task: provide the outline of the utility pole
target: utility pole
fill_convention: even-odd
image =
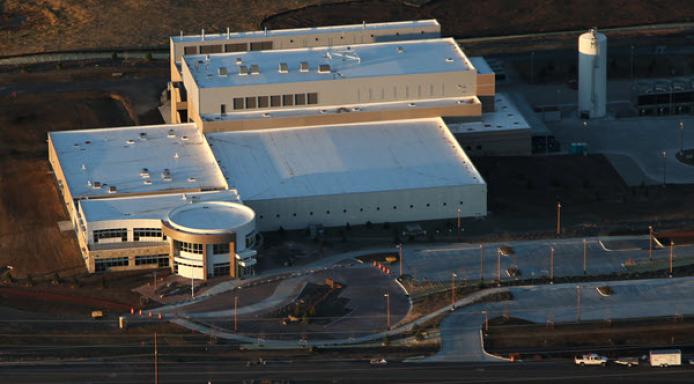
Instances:
[[[671,240],[670,242],[669,261],[669,275],[670,279],[672,277],[673,269],[673,253],[674,241]]]
[[[158,384],[158,351],[157,338],[157,334],[155,331],[154,336],[154,366],[155,384]]]
[[[461,209],[459,208],[458,207],[456,211],[457,213],[457,240],[460,241],[461,239]]]
[[[480,282],[481,284],[484,280],[484,249],[483,244],[480,244]]]
[[[402,277],[403,275],[403,262],[404,254],[403,249],[403,245],[402,243],[397,245],[399,254],[399,262],[400,272],[399,276]]]
[[[560,236],[561,232],[561,203],[558,201],[556,205],[557,210],[556,227],[556,236]]]
[[[235,296],[234,299],[234,332],[236,333],[238,330],[238,319],[237,315],[238,309],[238,296]]]
[[[456,295],[456,277],[457,277],[456,273],[452,273],[451,278],[451,309],[455,309]]]
[[[581,318],[581,286],[577,284],[576,289],[576,298],[577,302],[576,317],[576,322],[579,323]]]
[[[648,226],[649,232],[649,261],[652,261],[653,241],[653,226],[651,225]]]
[[[391,326],[390,306],[389,294],[387,291],[384,295],[386,302],[386,323],[387,327],[386,330],[390,330]]]
[[[192,274],[191,275],[191,298],[193,299],[195,298],[194,283],[194,278]]]
[[[679,123],[680,137],[680,154],[683,154],[684,148],[683,149],[684,144],[683,143],[683,139],[684,125],[683,121],[680,121]]]
[[[550,284],[553,284],[554,280],[554,261],[555,251],[554,247],[551,247],[550,252]]]
[[[587,240],[585,239],[583,239],[583,274],[586,275],[587,273]]]

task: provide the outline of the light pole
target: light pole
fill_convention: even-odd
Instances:
[[[583,239],[583,272],[585,276],[587,273],[587,240],[585,239]]]
[[[577,284],[576,289],[576,298],[577,302],[576,317],[576,323],[580,322],[581,316],[581,286]]]
[[[488,314],[486,310],[483,310],[482,313],[484,317],[484,331],[487,332],[488,330]]]
[[[666,170],[667,153],[666,151],[662,151],[661,156],[662,154],[663,164],[663,187],[667,186],[666,185],[666,174],[667,168]]]
[[[683,145],[684,147],[683,140],[684,125],[683,121],[680,121],[679,123],[680,137],[680,154],[683,154],[683,149],[684,151]]]
[[[458,207],[456,211],[457,223],[457,240],[460,241],[461,239],[461,209],[459,208]]]
[[[457,274],[452,272],[451,277],[451,310],[455,309],[456,295],[456,280]]]
[[[648,226],[649,234],[649,261],[652,261],[653,241],[653,226],[651,225]]]
[[[389,293],[387,291],[384,295],[384,297],[386,301],[386,326],[387,326],[386,330],[390,330],[391,326],[390,307]]]
[[[480,244],[480,282],[481,284],[484,280],[484,249],[483,244]]]
[[[194,278],[191,272],[191,298],[193,299],[195,298],[194,283]]]
[[[500,261],[501,253],[500,249],[497,248],[497,271],[497,286],[500,286],[501,284],[501,265]]]
[[[669,275],[670,279],[672,277],[673,269],[673,253],[674,241],[671,240],[670,242],[669,261]]]
[[[404,276],[403,275],[403,254],[404,254],[403,250],[403,246],[402,244],[398,244],[397,246],[399,254],[398,256],[399,256],[400,277]]]
[[[556,223],[556,236],[560,236],[561,232],[561,203],[558,201],[556,205],[557,212]]]

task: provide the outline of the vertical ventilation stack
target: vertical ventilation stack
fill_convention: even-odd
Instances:
[[[589,32],[580,35],[578,41],[578,58],[579,62],[578,75],[578,107],[579,115],[583,118],[593,118],[604,117],[606,113],[606,103],[607,39],[605,35],[598,32],[596,28],[592,28]]]

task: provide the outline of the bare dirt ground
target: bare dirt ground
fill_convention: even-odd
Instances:
[[[0,0],[0,48],[1,56],[53,51],[109,49],[126,47],[133,48],[160,47],[168,46],[168,38],[182,30],[186,33],[199,33],[202,27],[209,33],[225,31],[227,26],[235,31],[256,30],[263,19],[276,13],[325,2],[326,0],[276,0],[230,1],[201,0],[195,1],[169,0],[105,0]]]
[[[684,21],[694,18],[694,10],[686,0],[646,1],[610,0],[568,1],[556,0],[530,1],[493,0],[476,7],[469,7],[455,0],[410,1],[398,0],[353,1],[345,0],[294,0],[282,1],[266,0],[221,2],[210,0],[189,1],[171,0],[138,1],[62,0],[5,0],[0,3],[0,48],[2,56],[52,51],[165,47],[169,36],[178,34],[181,29],[187,33],[198,33],[203,27],[208,32],[222,32],[228,27],[235,31],[260,29],[263,24],[273,29],[353,23],[409,20],[425,18],[437,18],[442,25],[444,34],[458,37],[504,35],[519,33],[582,29],[592,26],[606,27]]]
[[[694,9],[687,0],[672,0],[656,2],[619,0],[602,1],[596,0],[573,1],[551,0],[536,1],[526,0],[515,1],[501,0],[490,0],[473,7],[455,0],[432,0],[419,7],[410,5],[405,1],[385,0],[376,1],[354,1],[337,4],[315,5],[269,17],[263,23],[269,27],[277,29],[311,25],[316,26],[350,23],[373,22],[435,18],[442,24],[442,35],[460,37],[505,35],[532,32],[541,32],[583,29],[593,26],[603,27],[613,27],[643,24],[688,21],[694,17]]]

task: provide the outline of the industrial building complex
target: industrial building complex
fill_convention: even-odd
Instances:
[[[49,157],[89,272],[166,267],[182,276],[203,280],[213,276],[241,277],[254,273],[258,232],[269,231],[447,219],[458,217],[485,217],[487,186],[466,153],[511,155],[530,153],[530,127],[506,96],[495,94],[495,74],[482,57],[468,58],[453,39],[440,37],[440,25],[434,20],[372,24],[290,30],[171,37],[171,124],[55,132],[49,134]]]

